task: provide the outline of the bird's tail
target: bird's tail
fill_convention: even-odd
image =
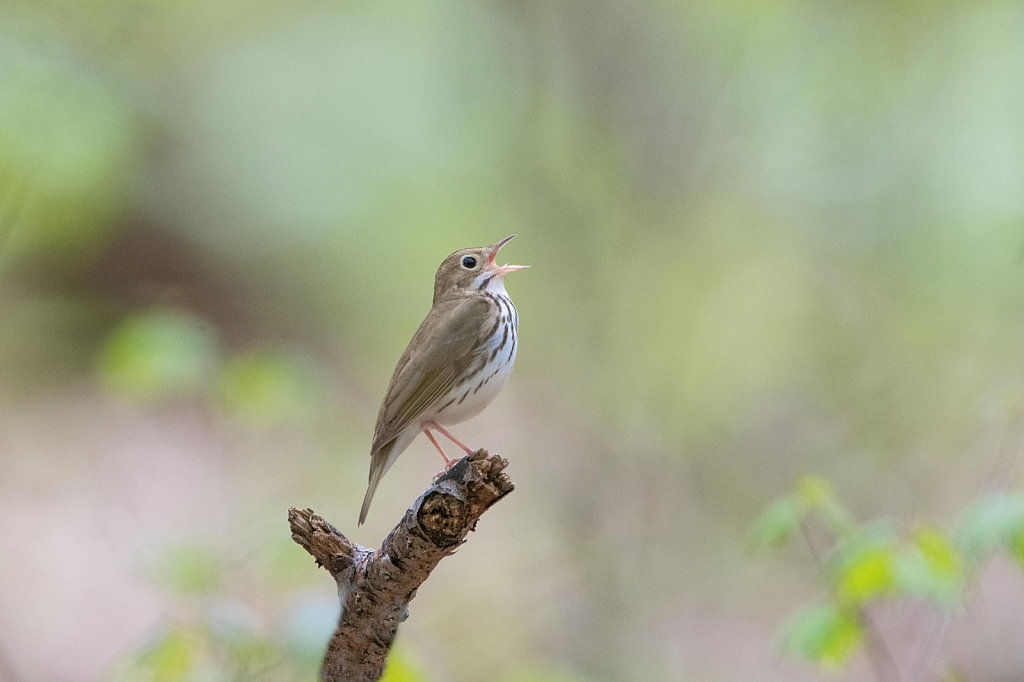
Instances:
[[[372,499],[381,479],[388,469],[390,465],[389,461],[395,445],[395,440],[392,440],[371,456],[368,486],[361,509],[358,524],[361,526],[365,521]]]

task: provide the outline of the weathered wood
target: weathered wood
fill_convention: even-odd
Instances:
[[[342,610],[337,629],[330,641],[321,670],[323,682],[374,682],[382,676],[387,656],[399,624],[408,617],[408,603],[436,565],[464,542],[483,512],[515,488],[505,471],[508,461],[479,449],[457,463],[420,496],[384,541],[380,550],[374,551],[352,543],[334,527],[310,510],[289,509],[289,519],[293,539],[310,553],[318,564],[329,571],[337,583]]]

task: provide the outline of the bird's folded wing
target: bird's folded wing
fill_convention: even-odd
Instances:
[[[371,454],[375,453],[419,417],[436,401],[445,395],[480,353],[485,332],[484,327],[489,317],[489,305],[479,297],[434,307],[419,328],[399,362],[390,383],[387,394],[379,412]]]

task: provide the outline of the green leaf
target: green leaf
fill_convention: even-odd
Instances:
[[[814,607],[799,614],[790,622],[783,637],[782,647],[787,654],[800,656],[826,670],[840,670],[859,646],[863,636],[862,629],[856,617],[851,611],[831,605]]]
[[[968,559],[977,561],[999,545],[1007,545],[1013,552],[1013,546],[1018,537],[1024,534],[1024,498],[1017,494],[1003,493],[994,493],[983,498],[973,505],[964,518],[958,533],[959,544],[964,554]]]
[[[750,533],[750,544],[755,548],[759,549],[778,546],[786,542],[803,519],[807,509],[801,501],[792,496],[786,496],[769,505],[759,516],[752,526]]]
[[[822,519],[836,535],[843,535],[855,528],[855,522],[852,516],[841,503],[835,494],[829,481],[821,477],[805,476],[798,481],[796,489],[797,498],[808,508],[819,512]]]
[[[841,543],[829,565],[829,572],[835,585],[837,598],[844,604],[857,605],[879,596],[892,592],[896,586],[896,546],[894,534],[886,528],[877,526],[858,529],[857,533]]]
[[[930,527],[922,527],[915,531],[912,542],[899,556],[897,567],[898,585],[906,594],[931,599],[943,605],[952,605],[957,602],[963,585],[964,578],[963,563],[958,550],[950,538],[941,530]]]

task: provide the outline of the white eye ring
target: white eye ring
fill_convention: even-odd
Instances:
[[[477,259],[472,256],[466,256],[461,260],[461,264],[464,269],[470,270],[475,269],[478,263]]]

